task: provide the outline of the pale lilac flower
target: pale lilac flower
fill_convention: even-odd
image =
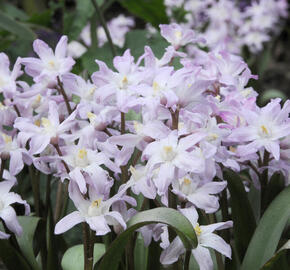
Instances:
[[[193,208],[186,208],[184,209],[180,209],[180,212],[188,218],[195,230],[198,240],[198,246],[194,249],[192,249],[192,253],[198,264],[199,264],[200,270],[209,270],[213,269],[213,264],[210,253],[208,248],[213,248],[218,252],[231,259],[231,249],[230,245],[225,242],[221,237],[213,233],[213,231],[218,230],[229,228],[233,225],[232,221],[222,222],[217,223],[208,225],[198,225],[198,216],[197,211]],[[162,264],[168,265],[176,262],[181,254],[185,253],[185,249],[182,242],[178,236],[170,244],[170,245],[165,248],[161,254],[160,260]]]
[[[94,179],[98,179],[98,181],[106,181],[108,178],[108,173],[99,166],[104,165],[116,173],[120,172],[120,168],[113,163],[105,154],[96,150],[88,149],[83,145],[79,143],[79,145],[73,145],[62,148],[62,150],[65,149],[65,154],[62,158],[66,163],[69,167],[70,171],[69,175],[70,179],[71,179],[77,183],[81,193],[85,194],[87,191],[85,176],[83,173],[87,173],[90,177]]]
[[[218,197],[212,194],[217,194],[221,192],[227,185],[226,181],[218,182],[213,182],[204,183],[197,175],[191,174],[193,175],[187,175],[177,180],[173,181],[172,186],[173,187],[172,192],[176,194],[181,199],[189,202],[198,208],[205,210],[206,213],[212,213],[217,211],[219,207]]]
[[[39,59],[30,57],[26,58],[22,58],[21,63],[25,65],[25,72],[29,75],[34,78],[35,82],[40,82],[44,77],[48,77],[51,80],[55,80],[57,76],[60,76],[69,72],[74,64],[76,62],[70,57],[66,57],[67,45],[67,36],[62,36],[58,43],[56,47],[55,52],[43,41],[38,39],[34,41],[33,46],[35,52],[39,57]]]
[[[23,159],[28,160],[28,154],[26,150],[27,149],[22,148],[20,144],[17,140],[17,138],[15,135],[14,137],[4,133],[0,132],[0,154],[3,159],[9,159],[10,157],[9,167],[9,171],[12,175],[16,175],[22,170],[24,166]]]
[[[21,117],[17,118],[15,121],[14,127],[20,130],[19,136],[23,136],[23,142],[28,141],[28,139],[31,139],[29,143],[30,147],[29,153],[34,154],[38,154],[42,152],[50,143],[57,143],[59,138],[65,137],[64,132],[68,131],[74,124],[74,120],[76,112],[74,112],[66,119],[60,123],[57,104],[50,100],[49,105],[48,117],[42,117],[34,122],[32,122],[32,119]]]
[[[3,93],[6,98],[13,98],[16,92],[17,88],[16,79],[24,73],[21,70],[20,58],[18,58],[11,72],[9,68],[10,64],[10,62],[8,56],[4,53],[0,53],[0,93]]]
[[[192,30],[191,29],[187,29],[184,27],[175,23],[173,23],[168,25],[164,24],[159,25],[161,31],[161,35],[170,43],[172,44],[174,48],[178,48],[185,45],[189,43],[192,43],[205,42],[205,40],[201,38],[198,38],[197,34]]]
[[[149,173],[158,168],[157,176],[154,182],[157,187],[159,195],[165,194],[169,185],[173,179],[177,169],[187,172],[191,172],[200,173],[204,171],[203,160],[199,159],[196,155],[188,150],[195,147],[195,144],[199,142],[205,135],[197,135],[193,134],[179,140],[178,141],[177,131],[172,131],[167,138],[153,142],[147,145],[142,154],[142,159],[148,159],[147,166]]]
[[[10,192],[10,190],[14,184],[12,181],[2,181],[4,182],[0,182],[0,217],[5,223],[9,230],[19,236],[22,234],[22,228],[18,222],[15,210],[10,206],[14,203],[16,203],[23,204],[25,208],[25,215],[28,215],[30,212],[30,207],[25,200],[22,200],[20,196],[14,192]],[[3,237],[7,239],[8,235],[2,233],[2,237],[0,233],[0,238]]]
[[[279,99],[275,99],[261,109],[257,107],[255,111],[245,110],[242,113],[242,114],[246,121],[246,125],[238,128],[234,129],[228,139],[230,141],[242,143],[243,142],[247,143],[246,145],[242,145],[238,146],[237,153],[242,156],[254,153],[261,149],[265,148],[269,152],[273,155],[276,160],[279,160],[280,156],[280,152],[279,139],[289,135],[290,131],[289,112],[290,114],[290,102],[287,100],[282,109],[280,104],[281,100]]]
[[[73,201],[78,211],[75,211],[66,216],[57,223],[55,227],[55,234],[60,234],[70,229],[74,226],[82,222],[86,222],[90,227],[97,235],[104,235],[111,231],[108,225],[116,225],[120,224],[125,230],[126,224],[123,219],[120,213],[116,211],[110,211],[112,204],[122,199],[122,194],[119,193],[107,200],[104,200],[102,194],[96,194],[92,188],[89,189],[89,199],[84,199],[83,195],[79,192],[77,187],[71,183],[69,188],[70,192],[69,193],[70,197]]]

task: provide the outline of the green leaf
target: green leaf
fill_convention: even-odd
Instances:
[[[163,207],[153,209],[140,212],[134,216],[128,221],[126,230],[118,236],[118,237],[111,245],[105,254],[97,270],[117,270],[120,261],[127,242],[130,238],[134,232],[136,230],[143,226],[154,223],[162,223],[167,225],[173,228],[182,241],[186,249],[191,249],[197,246],[197,240],[194,229],[188,219],[176,210]]]
[[[95,61],[97,59],[104,62],[108,65],[109,68],[113,68],[113,58],[111,50],[108,43],[106,43],[103,47],[99,48],[90,48],[83,56],[82,54],[81,61],[82,63],[84,68],[91,74],[96,71],[98,70],[98,66]],[[116,48],[119,55],[120,53],[120,49],[118,50],[117,46]]]
[[[142,122],[142,117],[141,113],[137,113],[133,110],[129,110],[128,113],[125,114],[125,119],[129,121],[134,121],[132,120]]]
[[[267,261],[267,263],[260,269],[263,270],[268,270],[272,269],[274,270],[273,266],[275,265],[275,264],[281,257],[283,255],[287,252],[287,249],[290,249],[290,240],[288,240],[275,254],[271,259]]]
[[[149,45],[157,58],[161,58],[165,52],[165,50],[169,45],[169,43],[159,34],[161,33],[158,33],[152,37],[149,41]]]
[[[285,226],[290,216],[290,185],[278,195],[266,210],[259,223],[252,238],[244,258],[242,265],[242,270],[256,270],[263,266],[273,255],[276,249],[282,233]]]
[[[147,39],[146,34],[149,33],[145,30],[133,30],[129,32],[128,32],[126,36],[126,41],[124,47],[130,49],[132,56],[134,56],[136,58],[141,56],[144,52],[144,46],[145,46],[147,42]]]
[[[89,0],[83,1],[85,0],[76,0],[76,9],[72,12],[66,12],[64,15],[64,33],[67,34],[70,40],[76,40],[79,36],[84,27],[87,25],[89,18],[93,15],[94,11],[94,8],[91,1]]]
[[[20,9],[19,9],[14,5],[6,2],[2,3],[1,1],[1,8],[6,14],[12,18],[22,20],[26,20],[30,17],[27,14]]]
[[[72,95],[72,100],[75,104],[79,104],[81,99],[80,96],[73,94]]]
[[[36,260],[33,249],[33,240],[36,228],[40,219],[41,218],[29,216],[20,216],[19,215],[18,220],[20,224],[23,229],[23,233],[21,237],[17,237],[17,240],[20,248],[23,254],[30,264],[34,270],[39,270],[41,269]]]
[[[276,89],[272,89],[264,91],[263,91],[259,98],[259,102],[260,101],[262,105],[266,105],[272,98],[276,98],[278,97],[282,99],[283,101],[287,100],[287,95],[281,91]]]
[[[84,255],[83,246],[82,244],[71,247],[67,250],[64,255],[62,259],[61,264],[63,270],[79,270],[84,269]],[[98,261],[105,252],[105,246],[106,245],[97,243],[98,244],[94,244],[94,264]]]
[[[147,1],[141,0],[119,0],[119,1],[123,7],[124,6],[128,11],[137,16],[152,24],[153,26],[158,27],[159,24],[165,24],[169,23],[168,17],[167,17],[165,9],[164,1],[162,0],[145,0]]]
[[[224,178],[228,183],[228,187],[231,197],[232,217],[234,224],[233,226],[235,242],[240,259],[242,259],[247,249],[249,243],[254,232],[256,227],[256,223],[252,208],[249,202],[248,197],[241,179],[238,174],[231,170],[226,170],[224,173]]]
[[[16,35],[20,38],[26,40],[33,40],[37,37],[36,36],[33,31],[24,25],[22,23],[18,22],[4,13],[5,12],[0,11],[0,28],[1,28],[7,31]]]
[[[275,172],[272,176],[267,186],[265,197],[266,197],[266,203],[267,207],[274,199],[285,187],[285,180],[283,174],[280,172]]]
[[[30,270],[32,269],[24,258],[9,242],[9,240],[0,240],[0,258],[3,262],[5,266],[6,266],[8,270],[13,270],[17,269],[26,270]]]
[[[145,270],[147,269],[148,253],[148,247],[145,247],[144,245],[144,241],[142,236],[139,232],[136,240],[136,244],[135,246],[134,255],[135,269],[141,270]]]

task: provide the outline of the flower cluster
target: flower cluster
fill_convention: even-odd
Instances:
[[[126,17],[122,13],[108,22],[107,26],[112,38],[112,42],[119,47],[124,47],[126,34],[135,26],[134,20],[130,17]],[[92,41],[91,40],[91,25],[88,23],[82,31],[79,38],[80,42],[78,41],[71,41],[68,45],[68,55],[73,56],[71,57],[77,58],[81,56],[81,55],[87,51],[87,47],[91,46]],[[107,38],[103,27],[99,26],[96,31],[96,35],[98,39],[98,46],[102,47],[107,41]]]
[[[41,40],[34,41],[33,48],[39,58],[19,58],[11,72],[7,56],[1,53],[0,91],[4,98],[0,108],[1,125],[0,148],[2,162],[10,158],[10,165],[3,175],[8,179],[1,183],[0,192],[7,194],[0,198],[0,216],[11,231],[19,233],[20,229],[14,221],[15,214],[9,205],[14,202],[26,203],[9,191],[16,176],[25,164],[32,165],[43,173],[53,175],[62,181],[68,182],[69,196],[77,209],[56,223],[55,234],[61,234],[80,222],[86,222],[97,235],[104,235],[111,231],[111,225],[117,234],[126,228],[126,222],[135,212],[136,201],[131,194],[141,195],[160,205],[176,208],[192,222],[198,239],[198,246],[191,251],[202,269],[211,269],[213,264],[208,248],[212,248],[230,258],[232,248],[213,231],[232,227],[231,220],[208,225],[199,225],[197,208],[206,213],[213,213],[219,210],[219,193],[227,187],[222,171],[225,167],[237,171],[246,169],[257,179],[256,171],[271,168],[272,172],[279,170],[289,173],[290,105],[289,100],[282,107],[280,99],[275,99],[263,108],[259,108],[256,103],[257,92],[247,86],[250,79],[257,79],[242,59],[224,50],[202,51],[193,58],[177,50],[185,45],[206,41],[197,37],[194,31],[184,29],[176,25],[161,25],[161,34],[170,44],[161,59],[157,59],[150,47],[145,47],[143,56],[135,60],[129,50],[114,58],[112,71],[104,62],[96,60],[99,69],[87,80],[70,72],[74,64],[73,58],[67,56],[67,37],[62,37],[54,51]],[[156,241],[161,240],[162,253],[160,259],[163,264],[172,264],[185,250],[179,238],[169,241],[167,227],[157,225],[141,229],[145,242],[149,244],[152,237]],[[33,84],[29,85],[19,79],[22,64],[27,75],[32,76]],[[177,69],[172,65],[173,59],[179,61],[182,67]],[[176,198],[177,205],[172,204],[171,196]],[[2,232],[1,237],[7,236]]]
[[[281,0],[238,1],[226,0],[191,0],[187,1],[181,0],[166,0],[165,4],[167,8],[167,12],[170,18],[179,20],[178,14],[182,13],[182,9],[185,14],[185,20],[182,25],[186,29],[199,29],[203,36],[207,41],[207,45],[212,49],[217,48],[225,48],[233,53],[240,54],[243,47],[247,46],[252,53],[257,53],[263,49],[263,44],[271,39],[271,37],[279,32],[282,20],[281,19],[287,17],[287,0]]]

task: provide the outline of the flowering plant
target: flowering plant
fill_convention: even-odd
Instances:
[[[123,41],[117,36],[112,39],[107,26],[103,24],[105,37],[100,43],[108,40],[114,56],[111,69],[104,61],[96,59],[95,71],[89,78],[71,73],[76,61],[67,54],[68,38],[62,35],[54,50],[37,38],[32,44],[37,57],[19,57],[12,69],[6,54],[0,53],[0,92],[3,98],[0,107],[0,216],[2,223],[0,227],[0,256],[9,269],[60,269],[60,264],[63,269],[161,269],[161,265],[173,269],[248,269],[269,269],[284,251],[285,236],[281,234],[289,219],[290,190],[288,186],[290,179],[290,102],[275,98],[262,108],[257,105],[257,93],[248,83],[258,79],[241,57],[233,54],[224,48],[197,49],[193,55],[183,50],[187,45],[199,48],[200,44],[208,44],[206,39],[193,30],[174,24],[160,24],[160,34],[170,44],[158,59],[150,46],[145,46],[140,57],[135,59],[128,48],[122,55],[115,55],[114,43]],[[25,199],[10,190],[19,186],[28,170],[34,197]],[[66,246],[66,237],[72,230],[81,237],[82,245]],[[32,79],[30,85],[22,79],[23,72]],[[33,234],[37,236],[33,247]],[[99,5],[93,1],[97,11]],[[110,28],[116,27],[112,21]]]

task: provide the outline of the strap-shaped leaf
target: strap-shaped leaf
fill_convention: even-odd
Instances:
[[[148,1],[140,0],[119,0],[119,1],[128,11],[152,24],[152,25],[157,27],[159,24],[163,23],[167,23],[169,22],[166,14],[164,2],[163,0],[146,0]]]
[[[40,219],[41,218],[29,216],[20,216],[19,215],[18,220],[23,229],[23,233],[21,237],[17,237],[17,241],[21,250],[22,253],[28,261],[32,268],[32,269],[36,270],[40,270],[40,267],[36,260],[33,249],[33,240],[36,228]]]
[[[18,22],[4,13],[3,11],[0,11],[0,28],[1,28],[7,31],[16,35],[20,38],[24,39],[25,40],[33,40],[37,37],[36,36],[33,31],[21,23]]]
[[[97,270],[115,270],[117,269],[127,242],[130,238],[134,231],[145,225],[157,223],[161,223],[165,224],[169,226],[175,231],[182,241],[186,249],[191,249],[197,247],[197,240],[194,229],[188,219],[176,210],[163,207],[153,209],[144,211],[137,214],[130,219],[127,224],[127,229],[122,233],[118,237],[111,245],[105,254]]]
[[[84,249],[82,244],[78,245],[76,245],[68,249],[65,253],[62,259],[61,265],[63,270],[79,270],[84,269]],[[94,263],[96,263],[101,257],[105,252],[105,244],[101,244],[97,243],[99,244],[94,244]]]
[[[268,270],[275,269],[274,266],[278,261],[284,253],[285,254],[290,248],[290,240],[288,240],[275,254],[271,259],[267,261],[267,263],[260,269],[263,270]],[[280,269],[282,270],[282,268]]]
[[[270,205],[265,212],[258,225],[252,238],[244,258],[241,270],[256,270],[261,268],[273,255],[276,249],[282,233],[285,226],[290,216],[290,186],[282,191],[273,201]]]
[[[252,208],[248,199],[248,197],[241,179],[238,174],[230,170],[226,170],[224,173],[224,178],[228,183],[228,187],[231,197],[232,217],[234,224],[233,228],[234,232],[234,236],[239,257],[242,259],[247,249],[249,243],[254,232],[256,227],[256,223]]]

